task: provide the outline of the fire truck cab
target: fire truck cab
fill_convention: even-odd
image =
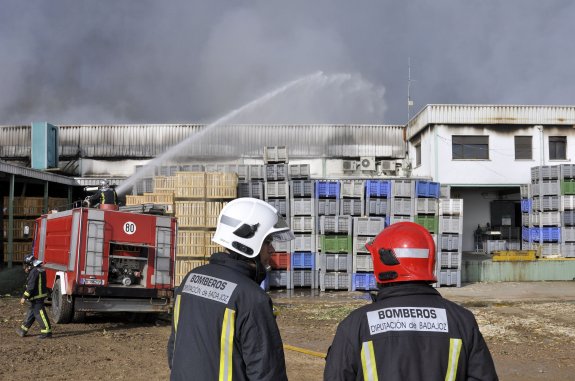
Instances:
[[[174,288],[174,266],[177,223],[175,217],[151,214],[127,212],[118,210],[82,208],[42,215],[36,221],[33,250],[36,257],[44,262],[48,287],[52,290],[52,319],[58,323],[67,323],[73,320],[75,313],[92,312],[167,312],[171,308]]]

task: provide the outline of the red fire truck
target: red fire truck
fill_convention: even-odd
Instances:
[[[43,215],[36,220],[33,251],[36,257],[44,262],[48,287],[52,289],[52,317],[56,323],[68,323],[85,312],[142,312],[155,313],[168,311],[172,306],[177,225],[175,217],[139,212],[120,211],[103,205],[100,209],[82,207]]]

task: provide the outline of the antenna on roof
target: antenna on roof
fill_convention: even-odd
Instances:
[[[411,76],[411,59],[412,58],[408,57],[408,75],[407,96],[407,123],[409,123],[410,117],[410,110],[413,105],[413,102],[411,98],[410,87],[411,89],[411,81],[412,83]]]

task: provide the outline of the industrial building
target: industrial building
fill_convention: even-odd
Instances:
[[[68,125],[54,126],[44,123],[16,126],[0,126],[0,178],[4,225],[10,217],[7,201],[19,196],[44,198],[44,212],[50,197],[65,198],[69,204],[84,197],[83,187],[96,184],[98,179],[108,178],[127,194],[137,194],[137,184],[170,168],[195,165],[212,166],[264,164],[265,147],[286,147],[290,165],[309,164],[309,178],[321,180],[387,179],[392,180],[415,179],[439,183],[452,199],[463,199],[462,252],[481,253],[499,250],[542,247],[546,258],[573,258],[575,239],[571,240],[571,224],[566,224],[564,218],[575,193],[572,189],[571,159],[575,157],[575,106],[465,105],[427,105],[405,125],[209,125],[187,124],[152,125]],[[536,264],[537,271],[527,267],[528,279],[573,279],[572,260],[569,265],[555,261]],[[492,280],[483,275],[484,262],[472,262],[467,280]],[[551,227],[565,234],[547,240],[530,233],[534,227],[541,236]],[[14,240],[4,229],[4,248]],[[497,272],[505,273],[507,264],[495,264]],[[504,274],[493,280],[506,280]],[[540,206],[548,202],[554,204],[548,207]]]

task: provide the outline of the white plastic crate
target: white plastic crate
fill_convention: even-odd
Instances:
[[[335,215],[339,213],[339,200],[335,199],[317,199],[317,214],[320,215]]]
[[[288,163],[288,151],[286,146],[265,146],[264,149],[264,156],[263,154],[264,163],[268,164],[269,163]]]
[[[439,199],[439,215],[463,215],[463,199]]]
[[[331,272],[320,272],[320,287],[321,291],[325,291],[326,289],[333,290],[351,290],[351,283],[352,275],[351,273]]]
[[[363,213],[363,200],[361,199],[341,199],[341,208],[340,210],[342,215],[344,215],[361,216]]]
[[[353,272],[372,272],[374,271],[373,262],[371,255],[367,254],[358,254],[354,256],[353,268]]]
[[[560,180],[556,180],[543,180],[541,184],[539,182],[531,185],[532,196],[551,195],[561,195]]]
[[[409,198],[393,198],[392,200],[391,209],[391,213],[397,215],[412,215],[413,213],[413,199]]]
[[[507,241],[507,245],[506,246],[507,250],[521,250],[521,242],[519,241]]]
[[[530,213],[522,213],[521,217],[522,219],[522,226],[529,226],[530,224]]]
[[[275,181],[271,182],[265,182],[265,198],[287,198],[289,194],[289,187],[288,182],[284,181]]]
[[[310,169],[310,165],[308,164],[291,164],[290,163],[288,172],[289,174],[289,178],[292,179],[309,179],[311,174]]]
[[[284,216],[288,216],[288,207],[287,200],[285,199],[268,199],[267,202],[268,203],[274,207],[280,214]]]
[[[311,234],[295,234],[295,239],[291,241],[291,252],[298,251],[315,251],[315,243],[316,245],[315,235]]]
[[[542,212],[540,213],[531,213],[530,218],[531,225],[538,226],[561,226],[561,212]]]
[[[562,242],[575,242],[575,227],[571,227],[563,226],[561,229],[561,236]]]
[[[524,184],[520,185],[520,197],[524,199],[531,198],[532,194],[531,193],[531,184]]]
[[[291,228],[293,232],[310,233],[315,233],[315,216],[291,216]]]
[[[537,166],[531,168],[531,178],[532,182],[537,182],[540,178],[545,180],[552,179],[558,179],[560,176],[560,166],[556,165],[557,166]]]
[[[366,215],[385,215],[389,214],[389,207],[390,203],[389,203],[388,199],[376,199],[378,198],[372,199],[371,198],[366,200]]]
[[[451,196],[451,187],[452,186],[443,184],[441,185],[440,186],[440,198],[447,199],[449,199]]]
[[[508,243],[504,240],[486,240],[486,253],[490,254],[494,251],[502,251],[506,250],[506,243]]]
[[[544,196],[542,197],[534,197],[532,200],[532,209],[534,212],[545,211],[559,211],[561,208],[561,196]]]
[[[351,272],[352,268],[352,264],[353,256],[350,254],[341,254],[321,253],[320,256],[321,263],[320,264],[321,271],[326,272],[326,271],[347,272]]]
[[[462,224],[463,216],[439,216],[439,233],[453,233],[462,234]]]
[[[248,173],[249,175],[249,179],[253,180],[256,179],[265,179],[265,167],[262,165],[249,165]]]
[[[462,235],[456,234],[441,234],[439,240],[439,244],[438,246],[440,250],[445,251],[461,251],[462,247]]]
[[[565,196],[561,196],[561,209],[562,211],[567,210],[574,210],[575,208],[575,196],[571,195],[563,195]]]
[[[281,288],[286,288],[291,289],[291,278],[288,270],[272,270],[267,275],[270,287]]]
[[[575,242],[570,242],[572,243],[565,243],[561,245],[561,253],[562,257],[571,258],[575,258]]]
[[[290,207],[291,214],[295,216],[302,215],[307,216],[305,215],[311,216],[315,214],[314,199],[310,198],[302,199],[294,199],[290,199],[291,209]]]
[[[360,235],[369,236],[375,236],[381,232],[385,227],[385,218],[381,217],[354,217],[353,222],[353,234],[357,236],[362,236]]]
[[[419,214],[437,214],[438,208],[438,200],[434,198],[417,198],[416,201],[416,213]]]
[[[397,197],[413,197],[414,193],[415,183],[410,180],[392,180],[392,196]]]
[[[439,251],[438,254],[438,258],[437,262],[440,264],[441,268],[457,269],[461,269],[461,252],[443,252]]]
[[[452,286],[461,287],[461,270],[441,270],[437,276],[438,282],[438,286]]]
[[[282,242],[273,241],[272,244],[275,252],[291,252],[291,241],[280,241]]]
[[[364,194],[364,180],[341,180],[341,197],[347,197],[362,198]]]
[[[350,235],[352,232],[352,216],[320,216],[320,234],[324,235],[330,233],[346,234]]]
[[[353,239],[353,254],[362,253],[369,253],[369,252],[365,246],[366,243],[371,241],[376,236],[354,236]]]
[[[533,245],[533,249],[538,250],[540,250],[540,256],[543,257],[557,257],[561,256],[561,244],[555,243],[548,243],[538,244],[534,243]]]
[[[318,272],[314,270],[290,270],[291,278],[291,284],[292,288],[299,287],[308,287],[312,289],[317,289],[317,284]]]
[[[393,224],[399,222],[413,222],[413,217],[411,216],[393,215],[390,218],[390,224]]]

